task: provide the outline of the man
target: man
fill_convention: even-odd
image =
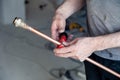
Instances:
[[[65,28],[65,20],[75,12],[80,9],[85,5],[87,6],[87,18],[88,24],[89,36],[90,37],[78,38],[66,44],[68,46],[60,49],[55,48],[54,52],[56,56],[68,58],[69,57],[83,61],[88,57],[94,52],[93,56],[92,57],[99,62],[112,69],[119,73],[120,73],[120,0],[79,0],[65,0],[64,2],[56,11],[51,28],[52,38],[56,40],[58,39],[58,37],[59,33],[64,32]],[[86,66],[86,72],[87,80],[120,80],[120,79],[103,70],[100,69],[86,62],[85,64]]]

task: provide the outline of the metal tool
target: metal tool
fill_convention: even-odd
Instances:
[[[16,17],[13,22],[16,27],[20,27],[24,29],[28,30],[44,38],[47,40],[48,40],[54,43],[54,44],[61,45],[61,43],[55,40],[40,32],[36,30],[30,26],[26,24],[26,23],[22,21],[22,19]],[[99,67],[100,68],[101,68],[106,71],[114,75],[119,78],[120,78],[120,74],[110,69],[95,61],[89,58],[86,58],[85,60]],[[62,45],[63,45],[63,44],[62,43]]]

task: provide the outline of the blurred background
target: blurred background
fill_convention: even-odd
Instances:
[[[26,30],[20,28],[16,28],[12,23],[15,17],[21,17],[27,24],[49,36],[50,36],[50,29],[52,21],[52,18],[56,9],[63,1],[64,0],[0,0],[0,80],[86,80],[84,67],[84,63],[82,63],[76,60],[67,58],[67,59],[54,56],[53,51],[54,45],[48,41],[40,37],[33,33]],[[85,8],[83,8],[83,10],[77,12],[70,17],[66,20],[67,25],[66,26],[66,30],[68,33],[72,33],[74,37],[80,36],[84,36],[88,35],[86,33],[87,31],[85,26],[86,26]]]

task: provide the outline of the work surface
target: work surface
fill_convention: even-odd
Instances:
[[[14,26],[10,25],[9,26],[4,26],[4,28],[0,30],[0,80],[56,80],[54,77],[49,74],[49,71],[54,68],[63,68],[69,69],[73,68],[77,66],[81,66],[81,70],[83,74],[84,72],[84,67],[82,63],[79,64],[74,62],[69,59],[67,59],[55,57],[52,51],[45,48],[45,44],[49,42],[45,40],[28,31],[22,30],[23,29],[9,28],[12,27]],[[45,33],[45,34],[49,33],[49,30],[44,29],[41,31]],[[81,78],[85,78],[85,74],[84,76]],[[23,33],[24,33],[24,35],[20,35]],[[3,27],[2,24],[0,27]],[[9,27],[7,28],[5,27]]]

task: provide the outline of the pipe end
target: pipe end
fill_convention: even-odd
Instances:
[[[15,20],[14,18],[13,23],[16,27],[20,27],[22,22],[22,19],[17,17],[15,17]]]

